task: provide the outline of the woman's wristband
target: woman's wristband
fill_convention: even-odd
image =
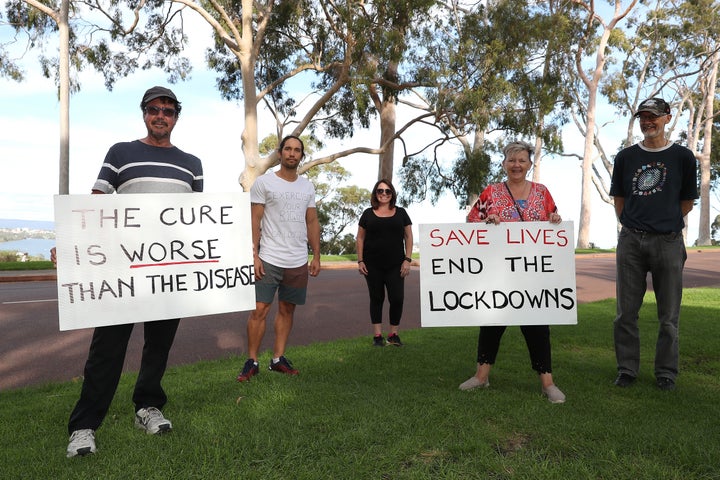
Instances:
[[[363,263],[365,262],[362,260],[358,260],[357,264],[358,262],[358,264]]]
[[[412,259],[409,257],[405,257],[404,260],[408,262],[412,263]]]

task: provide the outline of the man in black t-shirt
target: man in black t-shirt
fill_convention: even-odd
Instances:
[[[616,259],[617,277],[616,283],[617,313],[614,323],[614,338],[618,375],[614,383],[620,387],[630,386],[636,379],[639,370],[640,350],[638,319],[647,285],[646,276],[650,271],[657,304],[659,327],[654,366],[657,387],[663,390],[674,390],[678,368],[679,350],[678,337],[679,315],[682,296],[682,272],[687,255],[683,238],[684,218],[692,209],[694,200],[698,198],[696,160],[691,150],[665,139],[665,127],[672,117],[669,104],[659,97],[642,101],[635,114],[639,121],[644,140],[623,150],[615,158],[610,195],[614,197],[615,210],[622,227],[618,240]]]

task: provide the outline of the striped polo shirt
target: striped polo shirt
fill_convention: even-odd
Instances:
[[[93,189],[108,193],[170,193],[203,192],[203,174],[201,162],[197,157],[182,151],[176,147],[158,147],[145,144],[139,140],[129,142],[123,142],[115,144],[109,149]]]

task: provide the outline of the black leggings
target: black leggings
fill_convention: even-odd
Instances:
[[[395,326],[399,325],[402,316],[404,297],[404,279],[400,274],[400,265],[396,265],[388,268],[365,264],[369,273],[364,277],[367,283],[370,301],[370,316],[372,324],[378,324],[382,323],[382,317],[383,305],[385,298],[385,291],[387,288],[387,294],[389,306],[389,324]]]
[[[540,374],[545,373],[552,373],[550,335],[549,325],[524,325],[520,327],[526,343],[530,356],[532,369],[536,371]],[[480,364],[495,364],[501,338],[505,331],[506,326],[482,326],[480,330],[478,341],[478,347],[477,362]]]

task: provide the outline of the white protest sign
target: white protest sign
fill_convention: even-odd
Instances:
[[[137,194],[115,195],[56,195],[54,199],[58,265],[57,280],[60,330],[66,330],[249,310],[255,308],[254,268],[253,264],[249,193],[229,193]]]
[[[546,222],[506,222],[498,225],[481,223],[438,224],[420,225],[421,325],[425,327],[457,326],[577,324],[577,310],[573,228],[572,222],[553,224]]]

